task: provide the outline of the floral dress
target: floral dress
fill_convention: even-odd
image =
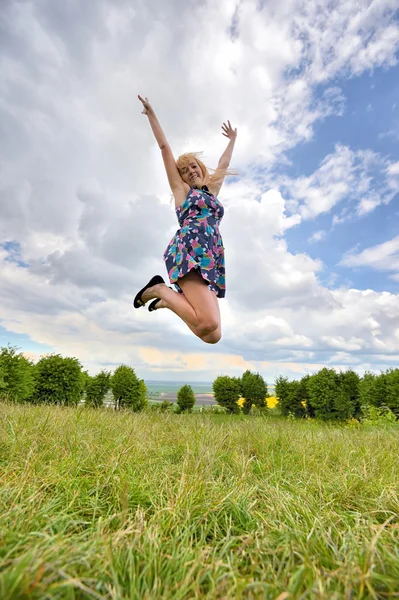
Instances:
[[[219,298],[223,298],[225,294],[225,265],[223,241],[219,231],[219,225],[224,213],[224,209],[219,200],[211,194],[207,187],[203,185],[202,189],[190,188],[185,201],[182,205],[176,208],[176,212],[180,227],[168,245],[163,256],[170,281],[181,294],[183,292],[177,282],[192,269],[196,269],[207,283],[210,289],[214,291]]]

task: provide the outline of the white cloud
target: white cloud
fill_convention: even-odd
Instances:
[[[336,145],[334,152],[326,156],[319,167],[310,176],[293,178],[285,176],[275,178],[276,182],[290,199],[289,205],[292,211],[298,212],[302,219],[313,219],[321,214],[330,212],[340,204],[344,205],[340,212],[333,217],[333,223],[337,224],[353,216],[360,216],[372,211],[380,204],[388,204],[394,197],[399,190],[399,184],[395,176],[395,164],[390,164],[388,160],[370,150],[353,151],[348,146]]]
[[[396,162],[391,164],[387,167],[387,171],[389,175],[395,175],[393,176],[399,175],[399,161]]]
[[[399,236],[397,236],[390,240],[369,248],[367,248],[360,252],[350,252],[344,256],[340,263],[341,265],[349,267],[368,267],[379,271],[392,272],[391,278],[397,280],[399,275]]]
[[[338,2],[328,8],[318,1],[304,4],[291,0],[261,5],[254,0],[193,3],[177,0],[161,4],[152,0],[138,7],[102,0],[90,5],[73,0],[61,4],[50,1],[6,3],[2,12],[0,112],[2,127],[0,190],[0,242],[19,241],[22,260],[30,267],[22,269],[3,249],[0,253],[2,325],[14,332],[25,333],[63,353],[77,355],[91,368],[130,361],[142,376],[175,374],[175,378],[212,378],[220,371],[238,374],[249,367],[274,375],[282,364],[288,373],[313,368],[322,360],[345,364],[345,352],[351,351],[356,365],[375,360],[374,353],[387,360],[398,344],[389,318],[398,297],[350,290],[327,290],[319,283],[322,261],[290,251],[284,236],[287,230],[350,199],[354,210],[366,212],[395,194],[396,167],[370,151],[357,152],[339,145],[311,177],[284,180],[281,190],[264,186],[265,173],[271,182],[273,167],[287,160],[284,151],[313,138],[315,124],[329,115],[341,115],[346,103],[337,81],[380,66],[394,65],[396,48],[393,1],[383,0],[366,3]],[[155,272],[165,273],[161,255],[177,225],[160,156],[137,100],[137,92],[150,97],[175,152],[205,149],[207,163],[215,165],[225,145],[219,127],[227,117],[240,129],[234,163],[243,176],[225,187],[222,197],[226,210],[222,231],[227,251],[227,298],[221,303],[224,337],[218,347],[204,347],[173,314],[131,309],[134,292]],[[373,183],[374,170],[386,173],[383,186]],[[230,33],[235,16],[235,36]]]
[[[323,230],[317,230],[319,231],[315,231],[308,239],[308,242],[311,243],[316,243],[324,239],[325,239],[326,235],[327,235],[327,231]]]

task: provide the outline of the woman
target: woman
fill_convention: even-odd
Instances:
[[[218,299],[225,296],[224,261],[224,251],[222,239],[219,232],[219,223],[223,216],[224,209],[217,198],[225,176],[233,173],[228,171],[237,134],[237,129],[233,130],[229,122],[222,125],[223,135],[229,138],[229,142],[219,161],[218,167],[211,176],[196,153],[184,154],[176,161],[148,98],[138,97],[144,107],[143,114],[147,115],[153,132],[161,151],[169,183],[174,197],[176,212],[180,227],[164,252],[164,258],[170,281],[177,288],[177,292],[167,286],[161,276],[154,276],[136,296],[134,303],[136,309],[152,299],[156,299],[148,306],[150,311],[167,308],[179,316],[197,337],[206,343],[215,344],[221,339],[221,323]]]

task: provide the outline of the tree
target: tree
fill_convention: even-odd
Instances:
[[[85,388],[86,394],[85,403],[87,406],[96,407],[94,408],[100,407],[104,405],[104,399],[106,395],[110,388],[110,383],[111,373],[107,371],[102,370],[96,375],[87,379]]]
[[[305,417],[307,413],[308,397],[307,384],[309,376],[306,376],[299,381],[295,381],[289,382],[288,387],[288,403],[289,413],[293,414],[296,418],[301,418]]]
[[[34,367],[33,363],[24,357],[22,353],[18,353],[15,347],[8,346],[0,349],[0,391],[9,398],[18,402],[22,402],[26,400],[32,395],[34,388]]]
[[[283,416],[287,416],[290,411],[290,401],[289,386],[289,382],[287,377],[280,376],[275,379],[275,393],[278,400],[280,409]]]
[[[386,385],[386,399],[385,403],[392,412],[399,418],[399,369],[390,369],[385,373]]]
[[[240,397],[241,389],[241,382],[238,378],[226,376],[218,376],[213,383],[213,391],[216,402],[221,406],[225,407],[229,413],[238,413],[240,409],[237,402]]]
[[[140,411],[141,410],[148,407],[148,389],[145,384],[144,380],[140,379],[139,380],[139,394],[138,403],[141,407]]]
[[[116,409],[125,408],[129,408],[135,412],[141,411],[146,406],[146,397],[144,397],[144,392],[143,385],[137,377],[133,368],[125,365],[120,365],[115,371],[111,379],[111,388],[114,398]]]
[[[244,413],[249,414],[253,404],[257,407],[266,410],[267,408],[265,400],[268,395],[268,391],[267,386],[262,376],[258,373],[254,373],[249,370],[247,370],[243,375],[241,379],[241,396],[245,399],[245,403],[242,408]]]
[[[340,393],[337,373],[332,369],[323,368],[317,373],[309,377],[307,388],[309,395],[309,404],[313,409],[316,417],[325,420],[337,418],[337,412],[335,406],[335,401],[339,393]]]
[[[75,405],[79,402],[84,381],[82,374],[82,367],[78,359],[69,357],[63,357],[58,354],[52,354],[41,358],[35,368],[35,375],[36,382],[34,394],[32,398],[34,402],[38,403],[42,402],[63,405]]]
[[[190,385],[183,385],[179,390],[177,396],[177,403],[179,412],[191,412],[196,400],[194,392]]]
[[[375,381],[376,377],[374,373],[369,372],[365,372],[365,373],[359,382],[359,403],[361,407],[372,406],[377,406],[376,402],[375,391]]]
[[[359,416],[360,411],[359,394],[359,387],[360,377],[353,370],[349,369],[348,371],[339,373],[337,377],[337,382],[339,387],[339,391],[336,396],[334,402],[334,409],[336,413],[336,418],[343,420],[348,419],[353,416]]]
[[[387,393],[387,373],[383,372],[375,377],[374,384],[374,404],[379,407],[386,405]]]

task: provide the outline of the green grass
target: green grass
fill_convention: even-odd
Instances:
[[[1,600],[93,598],[122,600],[211,598],[286,599],[290,598],[349,599],[399,597],[399,504],[398,429],[394,427],[353,429],[271,418],[146,413],[135,415],[104,410],[72,409],[41,406],[34,407],[0,404],[0,467],[1,471],[0,542],[0,596]]]

